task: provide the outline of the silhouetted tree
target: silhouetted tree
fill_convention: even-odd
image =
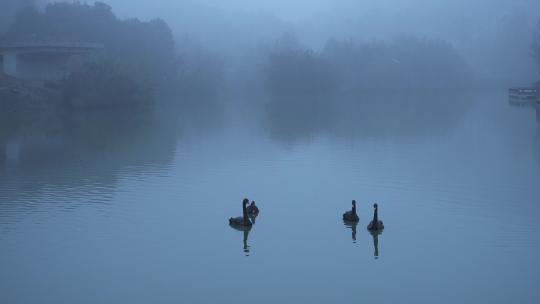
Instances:
[[[29,5],[20,11],[4,37],[4,41],[11,43],[61,42],[66,43],[100,43],[104,45],[104,49],[84,62],[72,65],[70,74],[61,86],[67,104],[77,107],[108,107],[128,104],[133,105],[148,102],[148,96],[151,89],[167,84],[171,84],[177,75],[177,57],[172,33],[168,25],[161,18],[145,22],[136,19],[122,20],[118,19],[107,4],[97,1],[93,5],[77,2],[60,2],[47,4],[42,12]]]
[[[319,55],[311,50],[291,50],[270,54],[269,62],[265,70],[265,73],[269,90],[274,93],[300,95],[316,95],[332,93],[335,87],[335,80],[330,63]]]
[[[294,34],[290,33],[285,33],[280,38],[275,41],[273,48],[269,53],[267,63],[264,69],[264,74],[267,87],[269,91],[275,95],[315,95],[328,94],[333,92],[335,88],[335,79],[331,63],[319,54],[310,49],[302,47],[301,44]]]
[[[540,72],[540,23],[539,21],[537,28],[535,43],[534,48],[535,56],[539,70]],[[540,82],[538,84],[540,87]]]
[[[10,25],[14,20],[18,12],[22,9],[28,7],[33,7],[36,1],[34,0],[2,0],[0,7],[0,36],[8,29]]]
[[[47,4],[43,13],[32,7],[21,10],[13,24],[7,32],[4,39],[9,42],[69,42],[100,43],[104,44],[103,58],[118,64],[134,65],[145,71],[154,85],[158,84],[172,77],[176,71],[176,57],[172,33],[169,27],[163,20],[157,19],[147,22],[131,19],[123,21],[118,19],[107,4],[100,2],[90,5],[78,2],[70,3],[63,2]]]
[[[140,71],[135,66],[131,66],[109,62],[97,61],[99,62],[88,62],[73,69],[61,85],[64,101],[67,106],[72,108],[87,109],[113,108],[118,107],[133,109],[135,107],[151,105],[152,99],[151,94],[152,90],[145,73]]]
[[[336,69],[341,89],[347,91],[379,92],[396,91],[435,90],[454,89],[465,85],[469,76],[469,69],[457,51],[450,44],[440,41],[435,41],[410,37],[401,37],[392,42],[354,43],[350,41],[339,41],[331,38],[324,47],[323,55]]]

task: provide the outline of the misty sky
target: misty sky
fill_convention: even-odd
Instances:
[[[321,44],[330,36],[341,38],[366,39],[383,39],[402,34],[410,34],[448,40],[454,43],[462,44],[495,29],[506,18],[521,19],[531,29],[540,19],[540,1],[532,0],[479,0],[475,1],[459,0],[395,0],[391,1],[369,0],[276,0],[272,1],[258,0],[184,0],[107,0],[121,17],[137,17],[145,19],[160,17],[166,20],[173,28],[177,34],[188,32],[202,39],[215,40],[223,39],[223,35],[248,32],[244,39],[257,38],[287,30],[296,32],[309,43]]]
[[[170,25],[178,42],[187,37],[218,53],[242,57],[245,50],[253,49],[277,38],[284,32],[294,32],[304,45],[320,50],[329,37],[358,41],[391,40],[400,35],[408,35],[449,41],[479,70],[485,70],[485,74],[508,75],[512,73],[527,80],[538,73],[531,50],[540,18],[540,1],[536,0],[321,0],[116,0],[101,0],[112,6],[115,13],[122,18],[139,18],[145,20],[161,17]]]
[[[293,0],[196,0],[108,0],[119,16],[148,19],[160,17],[168,22],[177,36],[186,35],[194,37],[204,45],[233,55],[242,49],[253,47],[276,38],[285,31],[293,32],[307,45],[320,50],[329,37],[359,41],[390,40],[400,35],[411,35],[449,41],[476,65],[490,69],[501,63],[507,66],[501,74],[513,72],[528,78],[537,73],[531,53],[531,45],[534,40],[534,31],[540,19],[540,0],[429,0]],[[496,49],[498,54],[489,54]]]
[[[266,12],[275,14],[281,18],[292,21],[311,17],[334,11],[346,11],[348,15],[361,14],[370,10],[384,10],[389,13],[403,11],[408,13],[415,12],[419,15],[434,13],[435,15],[473,12],[480,15],[487,13],[514,8],[540,8],[540,2],[532,0],[479,0],[475,1],[459,0],[450,1],[446,0],[390,0],[386,1],[372,0],[275,0],[271,1],[263,0],[200,0],[196,1],[190,0],[179,1],[175,0],[160,0],[156,1],[148,0],[110,0],[108,2],[132,14],[142,15],[157,14],[165,9],[185,8],[197,6],[227,10],[253,12]]]
[[[188,33],[197,37],[203,41],[219,41],[226,34],[233,35],[248,32],[247,39],[273,35],[285,30],[296,32],[310,43],[320,43],[330,36],[341,38],[368,39],[391,38],[400,34],[408,34],[445,39],[457,43],[465,42],[484,32],[493,30],[502,19],[517,16],[532,27],[540,18],[540,0],[478,0],[474,1],[460,0],[385,0],[254,0],[103,0],[111,5],[116,13],[122,18],[135,17],[143,19],[162,18],[169,23],[177,35]]]

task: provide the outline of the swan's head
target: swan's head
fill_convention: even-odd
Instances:
[[[356,206],[356,201],[354,200],[352,200],[352,205],[355,206]]]
[[[243,205],[245,206],[249,204],[249,200],[246,198],[244,199],[243,200]]]
[[[378,208],[378,204],[376,203],[375,202],[373,206],[376,210]]]

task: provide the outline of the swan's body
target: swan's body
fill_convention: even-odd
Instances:
[[[373,219],[369,224],[367,227],[367,229],[372,231],[383,230],[384,228],[383,222],[382,221],[378,219],[378,206],[375,202],[374,207],[374,214]]]
[[[252,225],[247,213],[247,204],[250,202],[246,199],[244,199],[242,204],[243,208],[243,216],[239,217],[232,218],[232,216],[229,220],[229,224],[232,226],[247,227],[251,227]]]
[[[384,228],[383,222],[379,220],[375,226],[373,221],[371,222],[370,223],[367,228],[369,230],[383,230]]]
[[[255,215],[255,216],[259,214],[259,208],[255,205],[255,201],[252,201],[250,205],[247,207],[247,211],[249,215]]]
[[[235,217],[229,219],[229,224],[235,226],[244,226],[248,227],[253,225],[252,224],[250,220],[246,216],[247,220],[247,224],[246,221],[245,222],[244,217]]]
[[[356,202],[354,199],[352,202],[352,210],[350,211],[345,212],[343,215],[343,220],[345,221],[354,222],[358,222],[359,220],[359,218],[356,212]]]

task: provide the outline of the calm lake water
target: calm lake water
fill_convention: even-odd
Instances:
[[[0,139],[0,303],[226,303],[242,301],[261,303],[334,303],[338,301],[392,303],[540,303],[540,126],[534,109],[509,107],[504,91],[449,99],[433,107],[428,99],[421,108],[392,105],[364,110],[352,107],[328,115],[331,119],[290,119],[274,109],[252,107],[248,98],[231,98],[233,106],[208,114],[203,103],[197,111],[157,111],[157,117],[99,118],[76,115],[56,120],[29,118],[23,122],[3,120]],[[228,227],[228,217],[241,215],[241,201],[245,196],[256,201],[262,211],[248,234]],[[372,203],[379,202],[379,215],[386,225],[383,233],[375,237],[365,229],[373,213]],[[341,221],[341,214],[350,208],[351,199],[357,199],[360,221],[355,232]]]

